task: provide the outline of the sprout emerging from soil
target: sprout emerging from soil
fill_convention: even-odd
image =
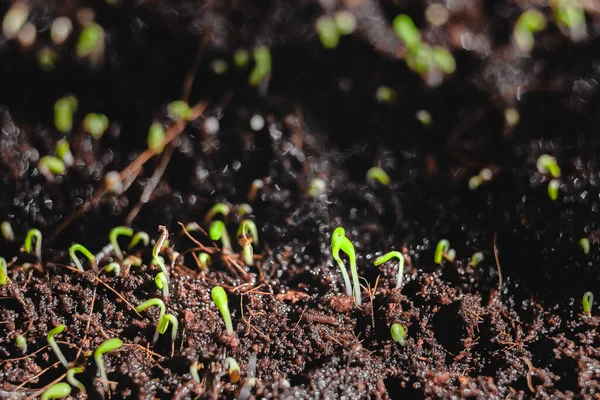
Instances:
[[[61,324],[48,332],[47,337],[47,341],[57,357],[64,366],[66,368],[68,368],[68,362],[54,339],[54,336],[63,332],[65,328],[65,324]]]
[[[241,216],[248,215],[253,213],[253,209],[252,208],[249,204],[245,203],[244,203],[240,205],[239,204],[237,211],[238,215]]]
[[[171,338],[173,342],[175,342],[177,334],[178,326],[178,322],[176,317],[172,314],[167,314],[163,316],[163,317],[159,322],[157,329],[160,334],[165,334],[170,322],[172,325],[172,333]]]
[[[152,124],[149,129],[148,133],[147,142],[148,148],[154,152],[154,153],[159,154],[163,151],[164,147],[163,145],[165,134],[163,125],[157,122]]]
[[[350,260],[350,264],[353,281],[353,285],[355,301],[358,306],[362,305],[361,297],[361,293],[356,262],[356,255],[354,247],[350,240],[345,235],[345,230],[341,227],[337,227],[332,234],[332,254],[334,258],[337,261],[346,282],[347,293],[350,286],[348,276],[343,263],[339,255],[340,250],[347,254]]]
[[[88,113],[84,119],[83,123],[86,132],[91,136],[96,139],[100,139],[108,128],[109,126],[109,120],[107,116],[103,114]]]
[[[558,194],[560,186],[560,181],[557,179],[553,179],[549,181],[547,190],[549,198],[553,201],[556,201],[558,198]]]
[[[232,249],[230,240],[226,230],[225,223],[224,225],[223,221],[218,220],[211,223],[209,230],[209,234],[210,238],[214,241],[221,241],[222,245],[222,249],[223,253],[229,254],[233,252]]]
[[[533,49],[535,42],[533,34],[546,28],[546,20],[543,14],[537,10],[531,9],[524,12],[517,20],[513,33],[513,38],[517,46],[522,52],[529,53]]]
[[[94,358],[98,368],[101,378],[103,382],[104,391],[108,393],[109,389],[108,378],[105,369],[102,357],[105,353],[116,350],[121,347],[123,342],[120,338],[112,338],[101,343],[98,347],[94,352]]]
[[[79,58],[89,57],[89,60],[92,67],[98,67],[102,61],[105,46],[104,35],[104,29],[96,23],[91,23],[87,24],[81,33],[76,46],[76,53]]]
[[[368,171],[366,175],[366,178],[368,182],[372,182],[376,181],[380,184],[384,186],[388,186],[390,182],[390,179],[386,172],[381,168],[379,167],[373,167],[368,170]]]
[[[248,63],[249,59],[249,52],[244,49],[238,49],[234,51],[233,56],[233,61],[235,66],[240,69],[245,67]]]
[[[561,170],[557,163],[555,158],[547,154],[542,154],[537,160],[536,165],[537,169],[540,174],[550,174],[554,178],[559,178],[561,175]]]
[[[2,32],[5,37],[9,39],[13,38],[25,24],[27,20],[29,13],[29,7],[23,2],[18,1],[8,10],[4,17],[2,24]]]
[[[62,175],[66,170],[66,166],[64,162],[59,158],[55,156],[48,155],[41,158],[38,163],[38,170],[48,181],[52,181],[56,175]]]
[[[594,297],[592,292],[588,291],[588,292],[584,293],[582,300],[582,305],[584,314],[589,317],[591,317],[591,310],[593,303]]]
[[[483,178],[479,175],[475,175],[470,178],[468,184],[470,190],[474,190],[478,188],[483,182]]]
[[[447,74],[451,74],[455,72],[456,68],[456,62],[452,54],[446,49],[440,46],[436,46],[430,51],[432,51],[431,55],[434,63],[441,71]]]
[[[68,168],[74,164],[74,158],[72,152],[71,154],[70,146],[67,140],[63,138],[57,142],[56,148],[56,152],[58,156]]]
[[[8,276],[8,269],[6,260],[2,257],[0,257],[0,286],[3,286],[7,284]]]
[[[243,251],[244,261],[246,265],[251,266],[253,265],[253,251],[252,242],[257,246],[259,242],[258,235],[258,231],[255,223],[251,220],[245,219],[240,225],[238,229],[237,234],[239,244],[243,247]],[[252,236],[248,239],[248,232]]]
[[[577,2],[572,0],[554,0],[550,2],[554,12],[554,17],[562,31],[566,31],[572,40],[576,42],[583,40],[587,37],[587,33],[584,8]]]
[[[187,120],[191,114],[191,110],[187,102],[180,100],[176,101],[172,102],[167,106],[167,111],[170,118],[175,121],[183,120]]]
[[[131,228],[123,226],[119,226],[112,229],[109,233],[109,241],[113,247],[114,252],[118,260],[123,260],[123,254],[120,247],[118,243],[118,237],[124,235],[129,237],[133,236],[133,231]]]
[[[32,249],[32,242],[35,238],[35,254],[37,258],[41,261],[42,236],[42,233],[37,229],[32,229],[27,232],[24,243],[24,251],[27,253],[31,253]]]
[[[263,188],[264,187],[264,183],[261,179],[257,179],[252,182],[252,183],[248,193],[248,199],[249,203],[253,203],[259,190]]]
[[[318,197],[324,193],[326,189],[326,184],[324,180],[320,178],[316,178],[311,181],[309,186],[308,193],[310,197],[314,198]]]
[[[42,400],[57,399],[61,399],[67,397],[71,392],[71,387],[68,383],[60,382],[53,385],[44,391],[40,398]]]
[[[340,37],[340,33],[337,25],[334,19],[328,16],[322,16],[317,19],[316,24],[316,29],[322,44],[324,48],[328,49],[332,49],[336,48],[339,42]]]
[[[249,358],[246,379],[244,385],[243,385],[238,397],[237,400],[246,400],[249,398],[251,390],[255,386],[256,382],[256,377],[255,379],[256,371],[256,367],[257,363],[256,354],[251,354]]]
[[[398,35],[409,51],[414,52],[420,47],[421,43],[421,36],[419,31],[416,27],[413,21],[409,16],[404,14],[399,14],[401,15],[396,16],[393,22],[393,27],[397,35]]]
[[[227,295],[224,289],[220,286],[215,286],[211,292],[211,296],[213,301],[219,310],[226,326],[226,330],[229,335],[233,335],[234,334],[232,322],[230,313],[228,305],[228,300]]]
[[[76,97],[71,95],[59,99],[56,102],[54,108],[54,119],[56,128],[60,131],[64,133],[71,131],[73,124],[73,113],[76,111],[78,103]]]
[[[255,65],[249,76],[249,84],[252,86],[258,86],[262,82],[267,80],[271,76],[272,62],[271,55],[269,49],[263,46],[260,46],[254,50],[254,54]]]
[[[405,345],[405,339],[407,335],[405,328],[401,325],[397,323],[396,323],[391,326],[391,335],[393,340],[403,346]]]
[[[588,238],[583,238],[579,240],[579,244],[581,247],[585,255],[588,255],[590,251],[590,242]]]
[[[230,381],[233,383],[235,383],[239,382],[240,378],[240,367],[236,360],[232,357],[227,357],[224,362],[224,368],[227,369]]]
[[[68,37],[72,31],[73,27],[71,20],[68,17],[62,16],[57,18],[53,21],[51,26],[50,31],[51,38],[54,44],[59,45],[65,42]]]
[[[197,362],[199,361],[194,361],[190,366],[189,370],[192,377],[196,383],[200,383],[200,378],[198,372],[204,366],[201,364]]]
[[[24,335],[21,334],[16,337],[16,345],[22,352],[22,354],[26,354],[28,349],[27,341]]]
[[[341,35],[348,35],[354,32],[356,28],[356,19],[354,15],[350,12],[346,10],[340,10],[334,13],[334,18],[335,22],[339,31]]]
[[[477,252],[473,254],[471,258],[471,265],[474,267],[478,265],[484,258],[484,256],[482,252]]]
[[[204,220],[207,225],[215,216],[215,215],[220,214],[225,218],[230,212],[230,207],[227,205],[223,203],[217,203],[209,210],[205,216]]]
[[[404,265],[404,258],[402,253],[398,251],[392,251],[378,257],[374,261],[374,265],[377,266],[388,261],[393,258],[398,258],[398,269],[396,283],[396,289],[399,289],[401,285],[403,277]]]
[[[168,236],[168,230],[163,226],[159,226],[159,230],[161,231],[161,235],[153,248],[152,252],[152,256],[154,261],[161,269],[164,275],[168,282],[169,275],[163,258],[159,256],[163,245]]]
[[[211,258],[209,254],[204,252],[198,254],[198,260],[201,268],[204,272],[208,272],[209,268],[209,266],[211,263]]]
[[[0,225],[0,230],[2,234],[2,235],[6,241],[10,242],[14,241],[15,237],[12,227],[11,223],[8,221],[3,221]]]
[[[83,372],[85,370],[81,367],[75,367],[69,369],[66,374],[66,378],[70,385],[77,388],[81,393],[86,393],[86,391],[85,387],[80,381],[75,378],[75,374],[78,374]]]
[[[169,297],[169,283],[165,274],[161,271],[156,275],[155,279],[155,283],[158,288],[162,290],[164,299]]]
[[[448,240],[444,239],[443,239],[438,242],[438,243],[435,250],[434,257],[434,262],[437,264],[441,264],[443,260],[444,255],[447,255],[447,253],[450,248],[450,244]]]
[[[150,242],[150,238],[148,234],[148,233],[142,231],[137,233],[133,236],[133,237],[129,245],[128,244],[128,249],[131,249],[141,242],[142,243],[144,247],[148,246]]]
[[[78,268],[82,273],[84,270],[82,265],[75,252],[81,252],[88,260],[92,266],[92,269],[96,270],[96,258],[87,248],[80,244],[74,243],[69,249],[69,254],[74,266]]]
[[[152,306],[156,306],[159,307],[159,316],[156,329],[153,340],[153,343],[156,343],[159,333],[159,329],[160,323],[164,317],[166,309],[164,302],[160,299],[156,298],[152,298],[144,302],[136,307],[136,312],[141,312]]]
[[[121,275],[121,266],[116,262],[111,262],[105,267],[105,271],[108,272],[113,272],[113,270],[116,277],[117,275],[117,277]]]

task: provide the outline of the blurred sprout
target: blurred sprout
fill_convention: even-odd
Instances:
[[[485,182],[486,181],[491,181],[493,177],[493,171],[489,168],[483,168],[480,172],[479,174]]]
[[[51,26],[50,33],[52,41],[57,45],[64,43],[71,33],[73,28],[71,20],[68,17],[62,16],[54,20]]]
[[[537,159],[536,163],[536,167],[539,173],[544,174],[548,173],[554,178],[559,178],[561,175],[561,170],[555,158],[547,154],[543,154]]]
[[[252,130],[257,132],[263,129],[265,122],[264,118],[260,115],[256,114],[251,117],[250,122],[250,126]]]
[[[418,110],[416,114],[416,118],[425,126],[427,127],[431,125],[433,121],[432,122],[432,117],[430,113],[426,110]]]
[[[220,59],[215,59],[211,64],[211,68],[215,74],[220,75],[222,75],[226,73],[228,69],[228,65],[227,64],[224,60]]]
[[[432,3],[426,8],[425,13],[426,20],[431,24],[435,26],[441,26],[445,24],[448,20],[450,13],[447,7],[440,3]]]
[[[316,24],[316,29],[322,44],[326,49],[331,49],[336,48],[339,42],[340,34],[338,27],[335,20],[328,16],[322,16],[317,19]]]
[[[0,225],[0,230],[2,234],[2,235],[6,241],[11,242],[15,239],[14,231],[13,231],[11,223],[8,221],[3,221]]]
[[[182,120],[180,119],[187,120],[190,116],[191,110],[187,102],[181,100],[177,100],[170,103],[167,107],[167,111],[170,118],[175,121]]]
[[[576,42],[585,39],[587,35],[587,31],[585,17],[585,13],[583,7],[573,0],[553,0],[551,3],[554,13],[554,17],[561,29],[567,32],[572,40]]]
[[[76,55],[81,58],[89,57],[91,65],[94,67],[98,66],[102,61],[104,50],[104,29],[99,25],[92,22],[85,27],[81,33],[76,46]]]
[[[377,102],[380,103],[390,103],[394,101],[396,96],[396,95],[395,91],[390,88],[386,86],[381,86],[376,90],[375,97]]]
[[[334,19],[340,34],[344,35],[348,35],[354,32],[356,28],[356,19],[353,13],[346,10],[339,10],[334,15]]]
[[[37,56],[38,63],[43,71],[48,71],[54,68],[58,60],[58,54],[53,50],[47,47],[44,47],[38,51]]]
[[[507,125],[513,127],[517,125],[519,123],[520,117],[518,110],[512,107],[509,107],[504,110],[504,115],[505,121]]]
[[[85,130],[91,136],[96,139],[100,139],[108,128],[109,124],[109,120],[107,116],[103,114],[90,113],[86,115],[86,116],[83,122]]]
[[[104,180],[105,186],[107,191],[114,194],[120,194],[123,190],[123,183],[121,178],[119,172],[115,171],[109,171],[105,176]]]
[[[590,242],[588,238],[585,237],[579,240],[579,244],[583,251],[585,255],[588,255],[590,251]]]
[[[451,74],[455,72],[456,68],[456,63],[454,58],[452,54],[448,50],[444,48],[439,46],[435,46],[432,50],[432,56],[433,60],[437,66],[440,70],[447,74]]]
[[[380,184],[384,186],[388,186],[390,182],[390,179],[388,175],[382,168],[378,167],[372,167],[367,171],[366,178],[367,182],[373,182],[377,181]]]
[[[2,32],[5,37],[9,39],[13,38],[19,31],[23,27],[27,20],[29,13],[29,7],[23,2],[18,1],[12,5],[5,15],[2,24]]]
[[[147,140],[148,148],[155,152],[156,154],[160,154],[164,148],[163,144],[165,133],[163,126],[158,122],[152,124],[149,129],[148,136]]]
[[[38,163],[38,168],[40,173],[50,181],[53,180],[55,175],[61,175],[66,171],[66,167],[63,161],[57,157],[48,155],[41,158]]]
[[[17,33],[17,40],[22,47],[25,48],[31,47],[35,43],[37,35],[37,30],[34,24],[28,21]]]
[[[308,192],[310,197],[314,198],[319,196],[323,194],[324,193],[326,188],[326,184],[324,180],[319,178],[316,178],[311,181]]]
[[[233,54],[233,59],[234,65],[238,68],[243,68],[248,64],[249,60],[249,56],[248,51],[247,51],[243,49],[237,49]]]
[[[271,73],[272,65],[271,55],[267,47],[262,46],[254,49],[254,55],[255,65],[250,75],[249,80],[249,84],[252,86],[256,86],[267,79]]]
[[[542,13],[535,9],[531,9],[524,12],[517,20],[513,33],[513,38],[517,46],[522,52],[529,53],[533,48],[535,43],[533,34],[546,28],[546,19]]]
[[[59,99],[55,102],[54,113],[55,125],[58,130],[64,133],[71,131],[73,124],[73,114],[77,108],[77,100],[74,95],[70,95]]]
[[[394,19],[393,23],[393,27],[396,33],[404,43],[409,52],[415,52],[421,44],[421,36],[419,31],[416,27],[413,21],[409,16],[404,14],[400,14]]]
[[[68,168],[74,164],[74,158],[71,152],[69,144],[65,137],[57,142],[56,148],[56,152],[58,156],[64,163]]]
[[[479,175],[475,175],[470,178],[468,184],[470,190],[474,190],[478,188],[483,182],[483,178]]]
[[[480,262],[484,260],[484,256],[482,252],[477,252],[473,254],[471,258],[471,264],[473,267],[477,266]]]
[[[560,186],[560,181],[557,179],[551,179],[548,185],[548,190],[547,188],[549,198],[553,201],[556,201],[558,198],[558,193]]]

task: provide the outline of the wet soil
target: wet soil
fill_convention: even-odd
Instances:
[[[70,364],[86,368],[78,377],[88,394],[72,389],[74,398],[235,398],[247,390],[250,359],[257,358],[249,398],[594,398],[600,395],[600,310],[595,302],[590,317],[583,314],[581,300],[584,291],[600,292],[600,179],[598,126],[600,122],[598,15],[588,10],[588,39],[575,45],[552,24],[536,38],[538,44],[531,56],[516,53],[509,35],[525,3],[455,2],[447,25],[432,28],[422,19],[426,2],[362,0],[335,5],[314,1],[136,3],[115,8],[103,3],[92,5],[108,36],[104,65],[95,71],[73,57],[74,37],[59,49],[63,60],[50,73],[38,69],[34,51],[50,43],[46,27],[59,14],[74,17],[81,4],[35,3],[30,17],[40,32],[32,50],[2,38],[0,72],[0,220],[11,222],[16,239],[0,238],[0,255],[7,259],[9,283],[0,288],[0,397],[37,397],[49,384],[64,380],[66,370],[49,347],[46,333],[59,324],[67,326],[56,341]],[[457,59],[457,71],[436,88],[429,87],[401,61],[403,47],[390,28],[394,15],[408,11],[429,41],[449,47]],[[113,227],[124,224],[149,233],[153,243],[127,250],[127,240],[120,242],[125,254],[142,257],[143,265],[124,270],[122,276],[71,267],[67,248],[77,241],[99,255]],[[102,182],[108,171],[129,171],[145,155],[147,127],[156,119],[170,125],[165,104],[185,96],[186,76],[193,76],[189,100],[197,112],[192,121],[174,126],[175,138],[162,154],[147,159],[124,194],[110,194]],[[243,219],[236,211],[240,204],[250,203],[261,241],[254,247],[255,265],[247,268],[234,238],[234,254],[225,254],[201,230],[185,234],[179,222],[204,224],[204,216],[217,201],[229,204],[233,210],[224,220],[232,237]],[[61,135],[53,128],[53,103],[67,92],[80,99],[74,130],[67,135],[76,164],[50,182],[37,170],[38,157],[52,153]],[[148,299],[162,296],[153,279],[160,270],[150,262],[159,224],[169,228],[169,246],[163,251],[170,277],[166,309],[180,322],[175,343],[169,332],[152,343],[159,312],[153,307],[139,313],[134,308]],[[216,75],[210,65],[218,57],[229,62],[236,47],[251,49],[258,44],[270,46],[274,69],[267,90],[247,87],[249,67]],[[331,254],[331,232],[342,225],[356,249],[363,305],[344,295],[344,282]],[[312,28],[318,15],[336,8],[350,8],[357,16],[357,32],[343,38],[337,50],[324,50]],[[535,169],[538,156],[553,154],[562,170],[558,201],[547,198],[548,177]],[[112,390],[106,394],[92,354],[99,344],[113,336],[123,339],[123,347],[103,356]],[[88,111],[108,114],[112,125],[99,141],[85,134],[80,122]],[[229,335],[209,292],[218,284],[226,289],[235,334]],[[374,267],[374,258],[393,249],[404,252],[406,260],[403,285],[395,290],[397,266],[393,261]],[[21,248],[30,228],[39,228],[44,235],[41,261]],[[446,238],[456,251],[456,258],[436,265],[432,258],[438,240]],[[380,165],[392,178],[388,186],[364,180],[368,168]],[[471,191],[467,182],[483,168],[491,168],[494,178]],[[398,93],[393,103],[378,104],[373,93],[384,84]],[[226,357],[235,357],[241,368],[241,380],[233,383],[223,365]],[[408,330],[405,347],[391,341],[390,325],[400,323]],[[212,253],[209,271],[201,271],[194,256],[201,250]],[[315,177],[326,181],[325,192],[310,197],[308,188]],[[505,122],[504,109],[515,106],[521,118],[515,127]],[[429,110],[434,122],[425,127],[414,115],[420,109]],[[249,121],[254,114],[264,117],[264,128],[252,130]],[[220,130],[208,133],[205,120],[217,116]],[[28,348],[25,353],[14,344],[18,334],[26,337]],[[117,258],[110,250],[97,261],[101,267]],[[592,248],[586,256],[577,243],[588,236]],[[200,364],[198,383],[189,372],[193,362]],[[265,184],[252,196],[251,184],[257,178]],[[482,251],[484,260],[472,266],[471,255]],[[155,186],[146,202],[141,201],[147,188]]]

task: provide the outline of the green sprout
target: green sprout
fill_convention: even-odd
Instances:
[[[341,35],[348,35],[354,32],[356,28],[357,23],[356,22],[356,17],[350,12],[346,10],[340,10],[334,13],[334,18],[335,22],[339,31]]]
[[[415,116],[419,120],[423,125],[423,126],[427,127],[431,125],[433,121],[433,119],[430,113],[426,110],[418,110]]]
[[[583,238],[579,240],[579,244],[581,247],[585,255],[588,255],[590,251],[590,243],[589,239],[584,237],[585,238]]]
[[[161,235],[158,240],[155,244],[153,248],[152,253],[153,260],[160,268],[168,282],[169,275],[163,258],[159,256],[160,251],[161,252],[163,245],[167,239],[168,235],[168,231],[164,226],[160,226],[159,229],[161,231]]]
[[[76,45],[76,53],[79,58],[90,57],[90,60],[93,66],[97,66],[101,60],[104,50],[104,29],[96,23],[88,23],[82,31]]]
[[[172,314],[167,314],[163,316],[163,317],[159,322],[158,326],[157,327],[158,331],[160,334],[164,334],[168,328],[170,322],[172,325],[172,337],[171,335],[172,342],[175,342],[177,334],[178,326],[178,322],[176,317]]]
[[[346,296],[352,296],[352,287],[350,279],[346,268],[344,263],[339,256],[339,253],[341,249],[342,238],[345,237],[345,230],[341,227],[339,227],[334,230],[331,240],[332,255],[336,261],[339,267],[343,277],[345,285],[346,291]]]
[[[593,303],[594,297],[592,292],[590,291],[584,293],[582,300],[582,305],[584,313],[586,316],[591,317],[591,311]]]
[[[447,255],[447,253],[450,248],[450,244],[448,240],[444,239],[443,239],[438,242],[438,243],[435,250],[434,257],[434,263],[439,264],[441,264],[443,260],[444,255]]]
[[[208,272],[209,266],[211,262],[211,258],[209,254],[204,252],[198,254],[198,260],[201,268],[204,272]]]
[[[421,36],[419,31],[416,27],[413,21],[409,16],[404,14],[399,14],[401,15],[396,16],[393,22],[393,27],[396,33],[400,38],[403,42],[407,49],[411,52],[415,52],[421,44]]]
[[[209,230],[209,235],[212,240],[215,241],[221,240],[223,253],[232,253],[232,249],[229,237],[226,230],[225,224],[221,220],[216,220],[211,223]]]
[[[39,171],[47,180],[52,181],[55,175],[62,175],[66,170],[66,166],[64,162],[59,158],[55,156],[48,155],[41,158],[38,163],[38,167]]]
[[[549,198],[553,201],[556,201],[558,198],[558,194],[560,186],[560,181],[557,179],[553,179],[549,181],[547,190]]]
[[[119,260],[123,259],[123,254],[120,247],[118,243],[118,237],[124,235],[129,237],[133,236],[133,231],[131,228],[124,226],[119,226],[112,229],[109,233],[109,241],[112,246],[116,256]]]
[[[85,370],[81,367],[75,367],[69,369],[66,374],[66,378],[70,385],[77,388],[81,393],[86,393],[86,391],[85,387],[80,381],[75,378],[75,374],[78,374],[83,372]]]
[[[341,227],[337,227],[332,234],[332,255],[336,260],[342,271],[343,276],[346,268],[342,268],[343,262],[339,256],[340,250],[346,253],[350,261],[350,265],[353,281],[353,285],[355,301],[358,306],[362,305],[361,297],[361,293],[358,274],[357,270],[355,249],[352,243],[345,235],[345,230]],[[346,282],[347,293],[348,293],[349,283],[349,278]],[[344,277],[345,281],[347,277],[347,271]]]
[[[391,326],[391,335],[393,340],[403,346],[405,345],[405,338],[407,337],[407,333],[405,329],[401,324],[396,323]]]
[[[237,232],[238,241],[243,248],[243,252],[245,264],[249,266],[253,266],[253,250],[252,243],[258,246],[258,231],[255,223],[251,220],[245,219],[240,225]],[[247,237],[248,232],[251,236],[251,238]]]
[[[473,175],[469,180],[468,185],[470,190],[474,190],[478,188],[483,182],[483,178],[479,175]]]
[[[76,254],[76,252],[82,253],[89,261],[92,266],[92,269],[96,270],[96,259],[94,255],[85,247],[81,244],[75,243],[69,249],[69,254],[71,259],[73,263],[80,271],[84,271],[83,267],[79,259]]]
[[[175,121],[182,120],[187,120],[191,115],[191,110],[187,102],[182,100],[178,100],[170,103],[167,107],[167,112],[170,118]]]
[[[24,243],[24,251],[27,253],[31,253],[32,249],[32,240],[35,239],[35,254],[38,259],[41,260],[42,237],[42,233],[37,229],[32,229],[27,232]]]
[[[20,334],[16,336],[16,346],[21,350],[23,354],[26,354],[28,349],[27,341],[24,335]]]
[[[375,98],[378,103],[391,103],[395,100],[396,96],[396,95],[395,91],[390,88],[386,86],[382,86],[378,87],[375,94]]]
[[[8,269],[6,260],[2,257],[0,257],[0,286],[3,286],[7,284],[8,274]]]
[[[537,169],[540,174],[545,174],[549,173],[553,178],[559,178],[561,175],[561,170],[557,163],[556,158],[553,157],[547,154],[542,154],[537,160],[536,165]]]
[[[136,256],[130,255],[129,256],[125,258],[122,262],[122,266],[128,269],[129,267],[134,266],[138,267],[142,265],[142,259]]]
[[[368,182],[378,181],[380,184],[384,186],[388,186],[390,182],[390,179],[386,172],[381,168],[379,167],[373,167],[368,170],[366,176]]]
[[[105,271],[108,272],[112,272],[114,271],[115,276],[120,276],[121,274],[121,267],[119,263],[115,262],[112,262],[107,265],[106,264]]]
[[[163,151],[164,147],[163,142],[164,142],[165,132],[163,125],[157,122],[151,125],[148,132],[147,142],[148,148],[154,152],[154,153],[159,154]]]
[[[59,382],[51,386],[43,392],[40,398],[42,400],[57,399],[61,399],[67,397],[71,392],[71,386],[67,383],[63,382]]]
[[[63,162],[67,166],[72,166],[74,163],[74,158],[72,152],[71,154],[70,146],[67,140],[64,138],[57,142],[56,148],[56,152],[58,156]]]
[[[78,104],[76,97],[72,95],[68,95],[56,101],[54,108],[54,120],[56,128],[61,132],[66,133],[72,130],[73,123],[73,113],[76,111]]]
[[[482,252],[477,252],[473,254],[471,258],[471,264],[473,267],[477,266],[480,262],[484,260],[484,256]]]
[[[147,300],[135,308],[137,312],[141,312],[152,306],[157,306],[159,309],[159,316],[156,329],[153,340],[153,343],[156,343],[159,333],[159,327],[160,323],[165,315],[166,307],[164,303],[161,299],[154,298]]]
[[[25,2],[17,1],[12,6],[6,13],[2,22],[2,32],[5,37],[9,39],[13,38],[21,29],[25,24],[29,15],[29,8]]]
[[[158,288],[162,290],[164,299],[169,297],[169,283],[164,272],[160,271],[156,276],[155,279],[155,283]]]
[[[233,56],[234,65],[238,68],[240,69],[245,67],[248,63],[249,59],[249,52],[243,49],[238,49],[234,51]]]
[[[65,328],[65,324],[61,324],[49,331],[47,335],[47,341],[59,360],[63,364],[65,368],[68,368],[68,362],[54,339],[54,336],[63,332]]]
[[[108,352],[113,351],[121,347],[123,343],[120,338],[113,338],[102,342],[94,352],[94,358],[100,373],[101,379],[103,382],[104,391],[107,392],[109,391],[108,378],[106,373],[102,356]]]
[[[451,74],[455,72],[456,68],[456,62],[452,54],[446,49],[440,46],[435,46],[431,51],[431,55],[436,66],[443,72],[447,74]]]
[[[316,178],[311,181],[309,186],[308,193],[310,197],[314,198],[318,197],[324,193],[326,189],[326,184],[324,180],[320,178]]]
[[[128,244],[128,249],[132,249],[134,247],[139,243],[142,242],[142,243],[144,247],[148,246],[150,242],[150,238],[148,234],[145,232],[141,231],[141,232],[136,233],[133,237],[129,245]]]
[[[396,281],[396,289],[399,289],[401,285],[403,277],[404,265],[404,257],[402,253],[398,251],[391,251],[379,257],[374,260],[374,265],[377,266],[388,261],[393,258],[398,258],[398,269]]]
[[[518,48],[522,51],[528,53],[533,49],[535,43],[533,34],[546,28],[546,20],[543,14],[539,10],[531,9],[524,12],[517,20],[513,33],[513,38]]]
[[[339,42],[340,37],[340,33],[337,25],[334,19],[328,16],[322,16],[317,19],[316,24],[316,29],[322,44],[326,49],[331,49],[336,48]]]
[[[47,71],[52,70],[55,66],[59,58],[57,53],[52,49],[48,47],[42,47],[37,53],[37,60],[40,67],[43,71]]]
[[[561,28],[568,31],[572,40],[579,41],[585,38],[587,34],[586,29],[585,13],[583,8],[577,1],[569,0],[552,0],[551,5],[554,11],[554,17]]]
[[[508,126],[512,127],[516,126],[519,122],[520,120],[520,116],[519,112],[516,108],[512,107],[509,107],[504,110],[504,115],[505,121]]]
[[[86,132],[91,136],[96,139],[100,139],[108,128],[109,126],[109,120],[107,116],[103,114],[88,113],[84,119],[83,123]]]
[[[220,214],[225,218],[230,212],[230,207],[227,205],[223,203],[217,203],[211,208],[207,214],[206,214],[204,219],[206,224],[207,224],[213,219],[216,214]]]
[[[221,314],[226,326],[226,330],[228,334],[232,335],[234,334],[230,311],[229,311],[227,295],[224,289],[220,286],[214,286],[211,292],[211,296],[213,301],[219,310]]]
[[[271,55],[268,48],[261,46],[254,49],[254,55],[255,65],[249,76],[249,84],[252,86],[256,86],[265,80],[270,76],[272,67],[272,62]]]
[[[224,368],[227,369],[230,381],[233,383],[235,383],[239,382],[240,378],[240,367],[236,360],[232,357],[227,357],[224,362]]]
[[[249,204],[245,203],[243,203],[238,206],[237,212],[239,216],[243,216],[246,215],[254,213],[252,208]]]
[[[14,231],[13,231],[11,223],[8,221],[3,221],[0,225],[0,230],[2,234],[6,241],[11,242],[15,239]]]
[[[200,378],[198,372],[203,366],[202,364],[198,363],[198,361],[194,361],[190,366],[190,368],[189,370],[192,377],[196,383],[200,383]]]

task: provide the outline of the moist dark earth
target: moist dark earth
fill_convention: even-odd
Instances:
[[[575,44],[557,25],[547,2],[451,1],[447,21],[436,27],[424,17],[430,1],[240,1],[170,2],[30,2],[29,20],[38,29],[35,43],[28,47],[2,36],[0,44],[0,220],[10,222],[15,239],[0,238],[0,255],[8,261],[8,283],[0,287],[0,398],[36,397],[67,373],[48,344],[46,334],[61,323],[67,327],[55,339],[70,364],[86,370],[77,376],[87,393],[72,388],[73,398],[249,398],[262,398],[301,399],[324,398],[598,398],[600,394],[600,309],[595,302],[589,316],[584,315],[581,298],[587,290],[600,295],[600,134],[600,11],[593,1],[585,3],[587,37]],[[400,13],[411,15],[425,40],[452,51],[457,69],[433,87],[405,65],[405,47],[392,28],[393,18]],[[67,248],[77,242],[99,255],[111,229],[122,224],[149,233],[152,243],[127,249],[128,239],[119,242],[127,255],[141,256],[142,264],[116,276],[84,265],[85,273],[71,266]],[[62,135],[53,124],[54,101],[68,93],[78,97],[73,130],[66,135],[76,163],[51,181],[38,172],[39,157],[52,154]],[[137,314],[134,308],[148,299],[163,297],[153,280],[160,268],[150,262],[161,224],[169,230],[169,244],[162,250],[170,277],[166,309],[180,322],[175,343],[169,332],[152,343],[159,313],[154,306]],[[331,254],[331,232],[341,225],[356,249],[363,303],[359,308],[346,294],[341,274]],[[103,62],[95,68],[73,55],[80,28],[76,15],[89,6],[106,34]],[[356,16],[357,27],[333,49],[324,49],[314,28],[317,17],[345,8]],[[184,234],[182,226],[195,221],[205,230],[204,215],[219,201],[233,209],[224,219],[233,243],[234,254],[224,254],[202,229]],[[231,63],[235,49],[251,50],[260,44],[270,48],[273,74],[257,88],[247,84],[253,61],[240,70]],[[548,27],[535,35],[535,47],[529,55],[516,50],[511,31],[522,12],[534,6],[547,17]],[[235,233],[243,218],[255,220],[261,241],[254,246],[255,266],[245,267]],[[552,202],[547,193],[549,175],[537,172],[536,161],[542,153],[554,156],[562,170],[558,199]],[[105,339],[121,337],[122,347],[103,356],[111,389],[106,394],[92,353]],[[147,151],[147,129],[154,120],[164,123],[173,139],[158,156]],[[226,289],[235,334],[229,335],[209,292],[217,284]],[[65,15],[74,20],[74,32],[60,47],[51,43],[48,30],[53,19]],[[111,125],[99,140],[86,134],[81,122],[89,111],[108,115]],[[403,251],[406,261],[402,287],[395,290],[397,265],[392,261],[374,267],[374,258],[391,250]],[[182,98],[195,108],[191,120],[174,123],[167,117],[167,104]],[[34,227],[43,233],[42,260],[23,250],[24,235]],[[112,170],[134,178],[121,194],[107,192],[103,177]],[[35,52],[51,45],[61,57],[52,71],[41,70]],[[432,254],[441,238],[449,240],[457,258],[435,265]],[[235,357],[241,368],[241,381],[233,383],[223,365],[226,357]],[[391,179],[389,186],[365,180],[372,166],[382,167]],[[392,341],[389,328],[397,322],[407,329],[405,346]],[[494,176],[473,191],[467,182],[486,167]],[[392,102],[377,102],[375,92],[384,85],[397,93]],[[195,257],[201,249],[212,254],[210,269],[202,272]],[[325,192],[312,197],[308,191],[314,178],[325,181]],[[516,108],[520,120],[512,125],[504,117],[506,108]],[[219,58],[230,65],[226,72],[218,75],[211,66]],[[117,258],[113,251],[98,259],[99,269]],[[255,114],[263,117],[265,126],[252,130],[250,120]],[[426,109],[433,119],[428,126],[414,116]],[[15,346],[18,334],[27,338],[27,353]],[[242,218],[236,210],[247,202],[253,213]],[[577,243],[587,237],[592,245],[587,256]],[[248,376],[249,359],[256,358],[254,383]],[[219,119],[218,132],[207,128],[210,116]],[[189,372],[193,362],[198,362],[200,383]],[[470,256],[481,251],[485,259],[474,266]],[[265,185],[253,193],[252,183],[259,178]],[[12,3],[3,1],[0,14],[5,15]]]

